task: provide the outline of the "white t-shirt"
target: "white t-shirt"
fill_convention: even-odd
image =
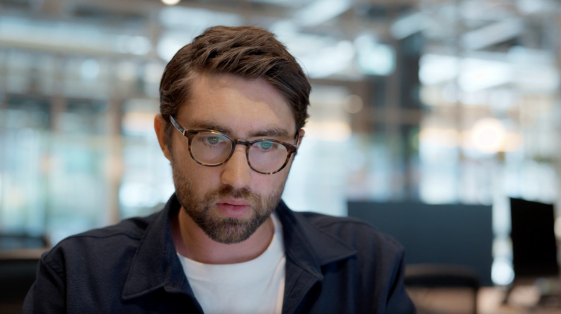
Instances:
[[[255,313],[259,314],[272,313],[281,313],[284,293],[285,277],[285,255],[281,223],[275,213],[271,215],[274,225],[274,234],[271,242],[266,250],[255,259],[242,263],[219,265],[205,264],[194,261],[178,254],[186,275],[197,299],[205,313],[216,314],[226,313],[231,314],[238,314]]]

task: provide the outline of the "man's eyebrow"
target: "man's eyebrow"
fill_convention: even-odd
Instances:
[[[250,137],[288,137],[290,133],[286,130],[278,128],[272,128],[270,129],[257,131],[250,133]]]
[[[195,121],[188,124],[192,127],[188,128],[192,130],[201,129],[209,129],[221,132],[221,133],[232,134],[232,132],[229,128],[220,126],[216,124],[209,122],[199,121]]]
[[[289,137],[289,133],[287,130],[273,127],[265,130],[259,130],[249,133],[249,138],[256,137]],[[232,130],[226,127],[221,126],[214,123],[202,121],[194,121],[189,124],[191,129],[209,129],[218,131],[229,135],[233,135]]]

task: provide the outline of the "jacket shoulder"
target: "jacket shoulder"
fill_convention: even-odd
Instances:
[[[122,257],[123,255],[132,256],[141,240],[150,223],[156,214],[146,217],[140,217],[130,218],[110,226],[91,230],[67,237],[61,241],[42,256],[42,261],[51,267],[57,273],[63,273],[72,261],[76,262],[80,259],[96,260],[119,255]]]
[[[137,239],[141,238],[148,227],[150,223],[154,218],[156,214],[145,217],[136,217],[123,220],[116,224],[102,228],[94,229],[81,233],[71,236],[65,240],[70,240],[73,238],[87,237],[98,238],[104,238],[118,236],[124,236],[129,237],[132,239]]]
[[[70,244],[73,242],[83,238],[95,238],[99,239],[115,237],[126,237],[139,240],[141,238],[156,214],[145,217],[136,217],[123,220],[118,223],[117,224],[101,228],[94,229],[81,233],[70,236],[62,240],[57,246],[65,246]]]
[[[373,247],[384,251],[386,254],[391,252],[397,255],[403,254],[403,247],[396,239],[389,235],[380,232],[376,227],[365,221],[356,218],[348,217],[337,217],[311,212],[300,212],[299,214],[311,224],[330,236],[336,238],[341,241],[352,247],[360,249],[372,248]]]

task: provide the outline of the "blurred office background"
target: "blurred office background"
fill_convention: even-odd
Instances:
[[[175,52],[210,25],[257,25],[273,31],[302,65],[313,83],[310,114],[305,138],[286,185],[284,200],[293,208],[346,216],[348,201],[397,202],[492,206],[493,283],[506,284],[512,281],[509,196],[561,206],[560,182],[561,162],[561,108],[559,86],[561,2],[553,0],[183,0],[0,0],[0,233],[47,236],[53,245],[68,235],[159,210],[174,190],[169,164],[160,151],[151,126],[159,105],[158,87],[162,71]],[[561,223],[557,223],[557,235],[561,237]]]

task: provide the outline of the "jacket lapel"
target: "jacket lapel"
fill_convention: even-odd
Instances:
[[[201,313],[202,309],[196,300],[192,289],[187,280],[175,249],[171,233],[170,218],[181,207],[174,193],[169,200],[164,209],[154,215],[153,221],[149,224],[132,261],[122,294],[122,300],[128,300],[133,299],[147,294],[161,288],[170,293],[181,293],[190,296]]]
[[[288,314],[293,313],[312,287],[317,283],[322,281],[323,277],[321,270],[321,266],[350,257],[356,254],[355,250],[339,240],[329,235],[310,223],[302,214],[293,212],[281,201],[277,207],[276,210],[283,226],[284,242],[286,254],[286,268],[285,289],[282,313]]]

